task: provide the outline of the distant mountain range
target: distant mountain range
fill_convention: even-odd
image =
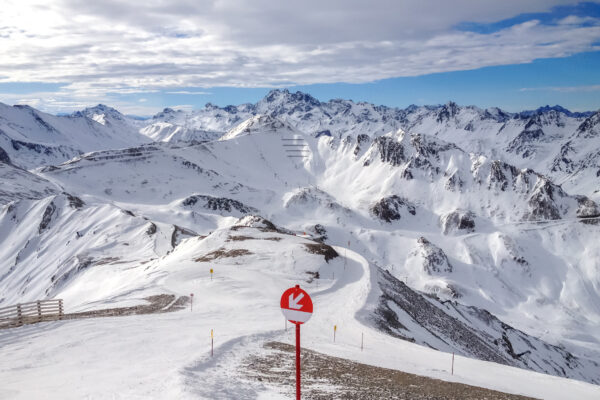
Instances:
[[[129,147],[154,141],[167,142],[192,142],[218,139],[239,124],[256,115],[268,115],[288,124],[293,128],[312,136],[334,136],[338,138],[362,135],[376,137],[400,129],[408,132],[433,136],[455,144],[464,150],[512,164],[520,168],[530,168],[550,177],[570,191],[598,198],[600,169],[598,112],[572,112],[558,105],[541,107],[536,110],[510,113],[497,108],[482,109],[472,106],[461,107],[452,102],[434,106],[412,106],[402,109],[345,100],[319,101],[308,94],[300,92],[292,93],[286,90],[274,90],[257,103],[236,106],[218,107],[209,103],[202,109],[189,112],[167,108],[149,119],[127,117],[110,107],[100,105],[65,116],[55,116],[43,113],[27,106],[8,106],[0,104],[0,146],[16,165],[27,168],[62,162],[89,151]]]
[[[273,260],[283,263],[306,255],[306,264],[285,271],[301,281],[311,282],[330,269],[331,245],[353,250],[371,272],[360,278],[367,280],[370,305],[360,312],[361,322],[392,336],[444,351],[596,383],[600,354],[600,250],[597,239],[600,216],[600,113],[573,113],[559,106],[515,113],[454,104],[394,108],[344,100],[321,102],[306,93],[275,90],[255,104],[221,107],[210,105],[189,113],[168,108],[149,119],[130,118],[103,104],[64,116],[50,115],[26,106],[0,107],[0,304],[62,295],[74,308],[130,299],[140,293],[163,293],[176,264],[216,260],[231,250],[250,258],[258,270],[276,270]],[[120,283],[99,289],[102,278]],[[211,248],[211,254],[196,254],[197,248]],[[229,249],[241,241],[245,250]]]

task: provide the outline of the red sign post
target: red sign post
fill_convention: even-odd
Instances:
[[[287,289],[283,294],[280,301],[280,305],[285,318],[296,325],[296,399],[300,400],[301,396],[301,379],[300,356],[300,325],[308,321],[312,315],[313,309],[312,301],[308,293],[307,293],[297,285],[295,287]]]

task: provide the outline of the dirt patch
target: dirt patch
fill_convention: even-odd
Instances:
[[[339,255],[331,246],[321,243],[305,243],[304,245],[308,250],[308,252],[313,254],[322,255],[325,257],[326,263],[330,260],[339,256]]]
[[[216,259],[237,257],[254,254],[248,250],[244,249],[236,249],[228,250],[221,248],[196,259],[193,261],[200,262],[208,262],[212,261]]]
[[[316,279],[320,279],[320,275],[319,271],[314,272],[312,271],[306,271],[306,275],[307,273],[309,276],[309,280],[308,278],[307,283],[311,283]]]
[[[144,298],[150,303],[147,304],[129,307],[114,308],[74,313],[65,314],[62,319],[75,319],[114,316],[120,316],[169,312],[177,311],[182,309],[189,303],[189,296],[182,296],[177,299],[175,295],[163,294]]]
[[[229,236],[228,241],[242,241],[251,240],[255,240],[255,238],[248,236],[239,235],[237,236]]]
[[[448,382],[393,370],[362,364],[339,358],[329,356],[309,350],[302,350],[303,398],[312,400],[331,399],[365,400],[384,399],[439,400],[525,400],[530,398],[457,383]],[[242,363],[240,371],[250,378],[280,388],[283,393],[290,394],[294,393],[295,383],[295,346],[278,342],[270,342],[265,345],[266,352],[262,355],[247,359]]]
[[[282,239],[279,237],[272,237],[260,238],[247,236],[239,235],[237,236],[229,236],[228,240],[231,241],[236,241],[257,240],[266,240],[275,241],[279,241]]]

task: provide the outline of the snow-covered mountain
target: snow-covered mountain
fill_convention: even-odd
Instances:
[[[26,168],[33,168],[38,166],[59,163],[86,152],[105,149],[125,148],[152,141],[147,137],[139,133],[132,120],[125,117],[115,109],[102,105],[80,111],[67,116],[55,116],[38,111],[29,106],[18,105],[11,107],[0,103],[0,147],[8,154],[15,165]]]
[[[595,112],[572,112],[560,106],[545,106],[535,110],[511,113],[495,108],[483,109],[473,106],[462,107],[452,102],[436,106],[410,106],[404,109],[377,106],[367,103],[340,99],[321,102],[308,94],[299,92],[293,93],[286,90],[274,90],[256,104],[245,104],[238,106],[219,107],[209,104],[203,109],[188,113],[168,109],[154,116],[146,130],[153,139],[162,141],[179,140],[207,140],[223,134],[254,115],[270,115],[309,135],[331,135],[341,138],[350,135],[365,134],[373,138],[401,128],[408,132],[434,136],[457,145],[466,151],[480,154],[512,164],[520,168],[531,168],[564,184],[569,190],[596,198],[595,188],[591,192],[589,183],[598,187],[600,181],[585,173],[570,174],[556,168],[556,161],[573,143],[572,137],[583,123],[594,116]],[[590,137],[579,137],[576,144],[583,148],[597,148]],[[597,172],[590,155],[583,163],[581,169]]]
[[[597,384],[600,353],[600,249],[596,240],[600,215],[596,192],[598,113],[580,114],[554,106],[513,115],[496,108],[485,110],[453,104],[396,109],[343,100],[321,102],[306,94],[275,90],[257,103],[221,108],[211,105],[190,113],[166,109],[149,120],[135,122],[102,105],[67,117],[54,117],[19,107],[4,107],[1,122],[25,143],[46,143],[40,152],[9,149],[0,153],[3,185],[12,182],[0,199],[5,204],[0,211],[0,305],[47,297],[63,297],[73,310],[137,304],[146,296],[163,293],[184,294],[191,290],[186,281],[200,280],[209,265],[224,269],[224,280],[243,293],[253,292],[267,308],[273,293],[294,280],[339,303],[344,290],[351,290],[361,300],[320,317],[332,324],[341,319],[356,330],[369,329],[387,345],[401,339],[442,351]],[[220,298],[224,305],[241,301],[233,295]],[[78,123],[90,127],[77,136],[72,129]],[[48,138],[55,133],[64,153]],[[254,335],[272,334],[256,325]],[[33,114],[47,124],[43,131]],[[278,289],[262,289],[266,282]]]

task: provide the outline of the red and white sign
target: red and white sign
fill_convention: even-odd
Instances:
[[[313,312],[313,306],[312,301],[307,292],[306,292],[297,285],[295,287],[287,289],[283,294],[280,301],[280,305],[283,313],[287,320],[296,324],[303,324],[309,320]]]

